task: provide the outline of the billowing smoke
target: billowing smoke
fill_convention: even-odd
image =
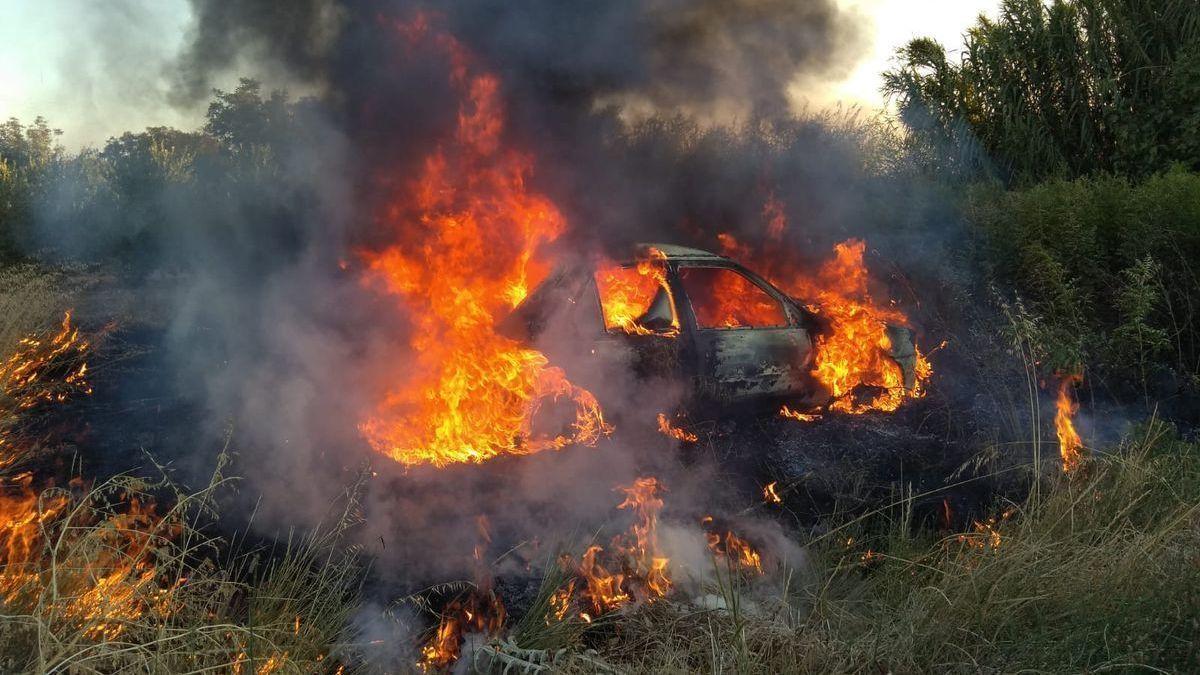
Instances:
[[[174,65],[173,99],[177,104],[190,105],[206,99],[220,77],[234,70],[253,69],[257,78],[304,85],[319,90],[324,83],[331,56],[336,48],[343,14],[342,9],[335,0],[297,0],[293,3],[274,0],[254,0],[232,3],[215,0],[190,0],[193,22],[187,37],[187,44]]]
[[[714,247],[716,232],[733,232],[752,242],[762,230],[764,203],[776,197],[790,222],[785,243],[821,259],[834,241],[856,234],[888,248],[894,261],[917,268],[937,252],[913,227],[937,219],[936,200],[914,197],[922,187],[868,168],[870,154],[891,149],[866,147],[851,114],[811,120],[794,118],[788,87],[847,68],[862,42],[854,19],[832,1],[742,0],[587,2],[476,0],[448,3],[335,0],[224,2],[193,0],[196,24],[178,62],[176,98],[195,102],[222,73],[254,63],[303,84],[318,96],[293,109],[289,134],[266,147],[280,172],[237,191],[215,190],[199,203],[162,189],[158,214],[173,225],[144,249],[178,274],[146,284],[171,291],[172,314],[165,348],[180,389],[193,393],[214,445],[229,426],[253,495],[262,494],[259,523],[267,527],[317,523],[346,484],[369,463],[379,475],[369,489],[361,541],[381,557],[380,572],[414,583],[469,575],[478,514],[490,516],[493,540],[522,548],[510,565],[552,560],[555,541],[590,535],[620,501],[613,488],[640,475],[660,475],[668,486],[668,509],[689,520],[733,497],[713,488],[730,483],[716,461],[679,459],[670,441],[652,431],[626,431],[597,448],[578,448],[438,470],[417,467],[408,472],[366,448],[357,428],[365,410],[409,370],[410,307],[363,287],[360,252],[376,250],[392,240],[380,217],[434,149],[452,140],[463,103],[446,75],[462,65],[444,51],[422,51],[399,35],[418,16],[461,41],[475,67],[497,75],[506,109],[505,141],[534,158],[530,189],[547,196],[565,215],[569,230],[554,244],[566,254],[604,249],[615,252],[641,239]],[[674,394],[633,388],[612,414],[671,408]],[[410,222],[403,242],[419,252],[426,223]],[[605,373],[615,391],[626,387],[625,375]],[[882,223],[880,202],[899,204]]]

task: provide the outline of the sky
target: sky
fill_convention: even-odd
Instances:
[[[187,109],[174,106],[167,100],[170,87],[169,65],[186,38],[191,19],[187,0],[6,0],[5,21],[0,22],[0,121],[14,116],[28,123],[40,114],[62,132],[61,143],[71,150],[103,144],[108,137],[158,124],[190,129],[199,125],[205,110],[203,103]],[[853,68],[816,82],[805,81],[789,92],[798,102],[821,108],[838,102],[874,109],[886,105],[879,92],[880,73],[887,68],[895,49],[917,35],[934,37],[952,49],[961,43],[961,35],[981,12],[994,14],[1001,0],[837,0],[841,6],[862,16],[872,37],[871,46]],[[229,81],[217,85],[227,89],[236,84],[232,74]],[[259,73],[239,73],[261,78],[270,86],[270,80]]]

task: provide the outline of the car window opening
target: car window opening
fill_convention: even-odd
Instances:
[[[684,292],[690,301],[699,328],[707,329],[754,328],[769,328],[786,327],[789,321],[780,302],[748,278],[732,269],[712,267],[685,267],[680,270],[680,279]]]

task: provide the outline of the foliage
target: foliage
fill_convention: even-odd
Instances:
[[[313,135],[301,133],[300,120],[312,120],[314,114],[308,101],[291,101],[283,91],[264,96],[257,81],[243,79],[234,92],[216,91],[203,128],[193,132],[158,126],[112,138],[99,150],[88,148],[69,156],[53,143],[54,132],[40,118],[27,127],[14,120],[0,127],[0,253],[13,257],[17,251],[91,261],[115,258],[139,267],[196,265],[214,262],[198,259],[193,244],[200,232],[213,239],[244,240],[239,230],[256,226],[276,235],[283,250],[296,238],[296,230],[311,217],[320,199],[310,187],[319,183],[320,148],[312,147]],[[263,251],[232,249],[235,254],[262,257]]]
[[[898,66],[884,74],[884,91],[897,99],[902,118],[934,160],[935,168],[967,179],[989,173],[1025,182],[1056,176],[1071,177],[1107,171],[1141,177],[1177,163],[1200,169],[1200,5],[1191,0],[1004,0],[996,20],[982,16],[966,35],[959,63],[952,62],[943,46],[928,38],[916,39],[898,51]]]
[[[980,240],[979,261],[989,274],[1015,288],[1046,323],[1044,346],[1051,354],[1049,367],[1063,369],[1084,362],[1143,391],[1155,374],[1167,370],[1191,377],[1200,371],[1200,280],[1196,275],[1195,261],[1200,258],[1200,175],[1177,168],[1139,183],[1112,176],[1048,181],[1024,190],[1003,191],[990,187],[976,188],[966,201],[966,214],[977,228]]]
[[[0,124],[0,262],[15,257],[17,250],[17,231],[31,220],[41,186],[45,176],[64,159],[61,150],[53,140],[60,132],[49,127],[45,119],[39,117],[27,127],[14,118]]]

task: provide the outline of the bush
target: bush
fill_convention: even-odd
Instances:
[[[1200,282],[1193,264],[1200,256],[1200,175],[1177,168],[1139,183],[1107,175],[1070,180],[1051,180],[1023,190],[1002,191],[994,187],[975,188],[966,201],[966,212],[981,239],[981,264],[999,281],[1014,287],[1049,325],[1051,367],[1068,368],[1080,363],[1093,365],[1116,385],[1133,386],[1144,393],[1149,381],[1166,371],[1194,378],[1200,371]]]

